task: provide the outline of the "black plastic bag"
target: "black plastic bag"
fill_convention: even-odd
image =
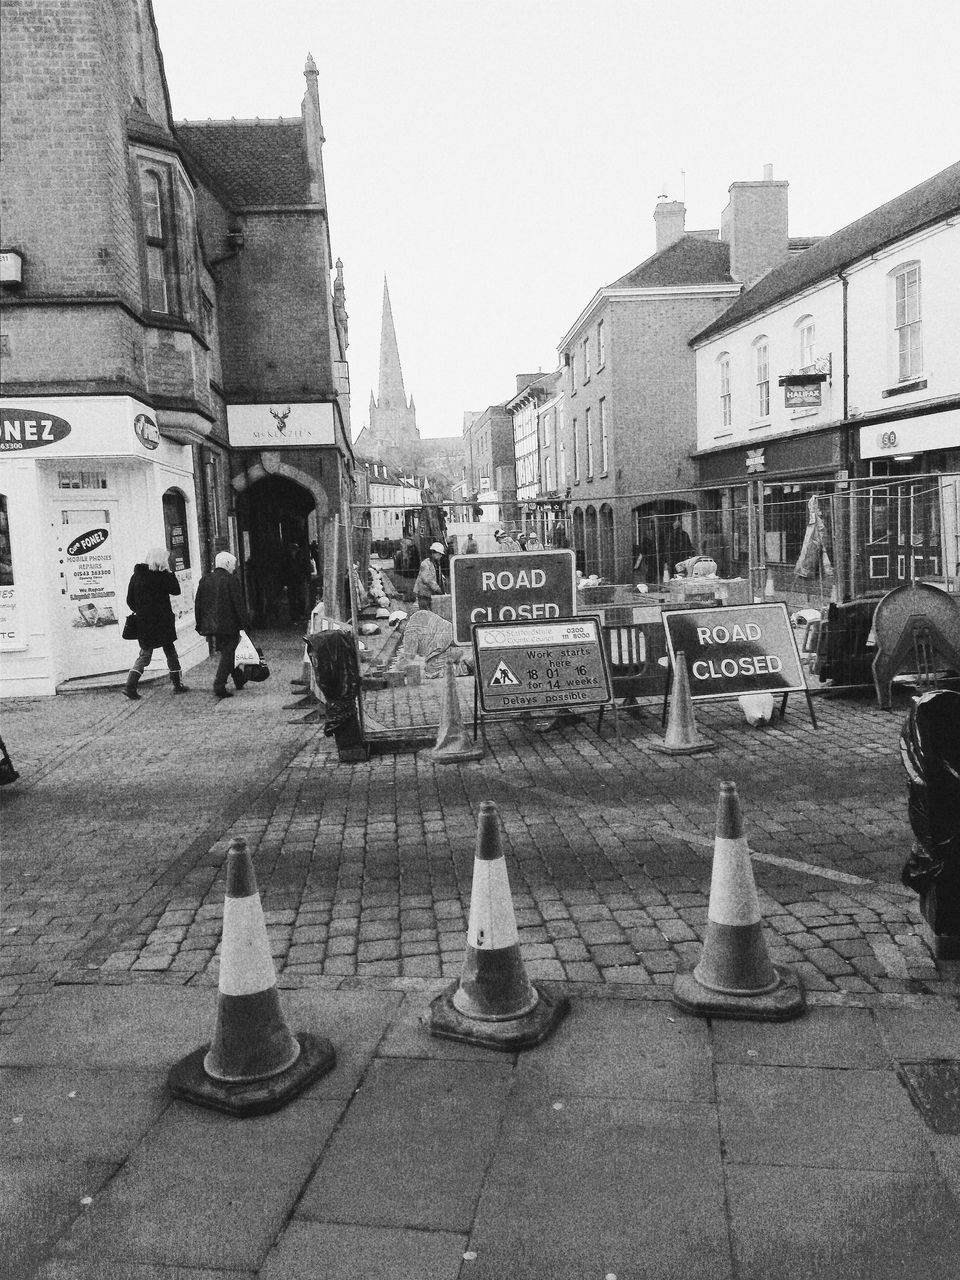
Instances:
[[[318,686],[326,704],[324,734],[331,737],[339,727],[349,722],[356,713],[356,699],[361,687],[361,681],[356,642],[352,634],[332,629],[308,635],[305,639],[310,660]]]
[[[950,883],[960,894],[960,693],[938,689],[915,699],[901,731],[900,757],[908,776],[908,810],[911,827],[916,838],[911,855],[902,871],[902,883],[919,893],[927,893],[936,881],[940,889]]]

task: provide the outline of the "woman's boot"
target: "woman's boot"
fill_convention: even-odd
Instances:
[[[127,698],[133,700],[140,700],[140,696],[136,689],[141,677],[141,673],[135,669],[131,669],[128,674],[125,684],[122,691]]]
[[[179,694],[185,693],[189,691],[188,687],[183,684],[182,679],[182,674],[180,670],[171,670],[169,674],[174,693]]]

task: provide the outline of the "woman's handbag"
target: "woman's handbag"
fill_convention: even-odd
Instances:
[[[121,634],[121,637],[126,640],[138,640],[137,617],[136,613],[132,613],[127,615]]]

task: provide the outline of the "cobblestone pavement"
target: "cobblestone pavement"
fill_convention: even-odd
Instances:
[[[0,1027],[8,1031],[56,984],[83,982],[215,984],[224,891],[224,857],[230,838],[244,836],[252,849],[280,985],[410,985],[459,975],[463,957],[479,804],[489,798],[498,804],[524,958],[531,976],[569,983],[578,993],[666,997],[677,965],[696,958],[705,930],[719,780],[737,781],[771,958],[796,968],[816,1000],[869,1003],[880,995],[957,995],[960,964],[935,962],[920,933],[916,897],[898,882],[911,839],[897,740],[907,701],[901,694],[893,714],[880,712],[871,697],[817,698],[815,731],[801,699],[792,700],[785,722],[751,730],[735,702],[697,707],[697,724],[718,750],[701,756],[663,756],[658,703],[650,701],[638,718],[621,714],[619,741],[608,718],[598,736],[593,716],[546,729],[527,719],[489,725],[484,760],[472,765],[437,764],[424,746],[376,753],[367,764],[340,765],[333,742],[303,709],[290,708],[289,678],[299,674],[300,647],[294,634],[261,637],[274,672],[270,681],[217,704],[210,694],[212,662],[189,673],[190,695],[176,699],[166,685],[149,686],[141,704],[126,703],[115,689],[2,703],[2,731],[23,779],[0,793],[3,829]],[[464,680],[460,696],[466,709],[472,685]]]

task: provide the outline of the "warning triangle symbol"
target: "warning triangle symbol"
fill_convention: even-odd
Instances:
[[[519,685],[520,681],[505,663],[501,660],[491,678],[489,684],[491,688],[500,686],[513,685]]]

